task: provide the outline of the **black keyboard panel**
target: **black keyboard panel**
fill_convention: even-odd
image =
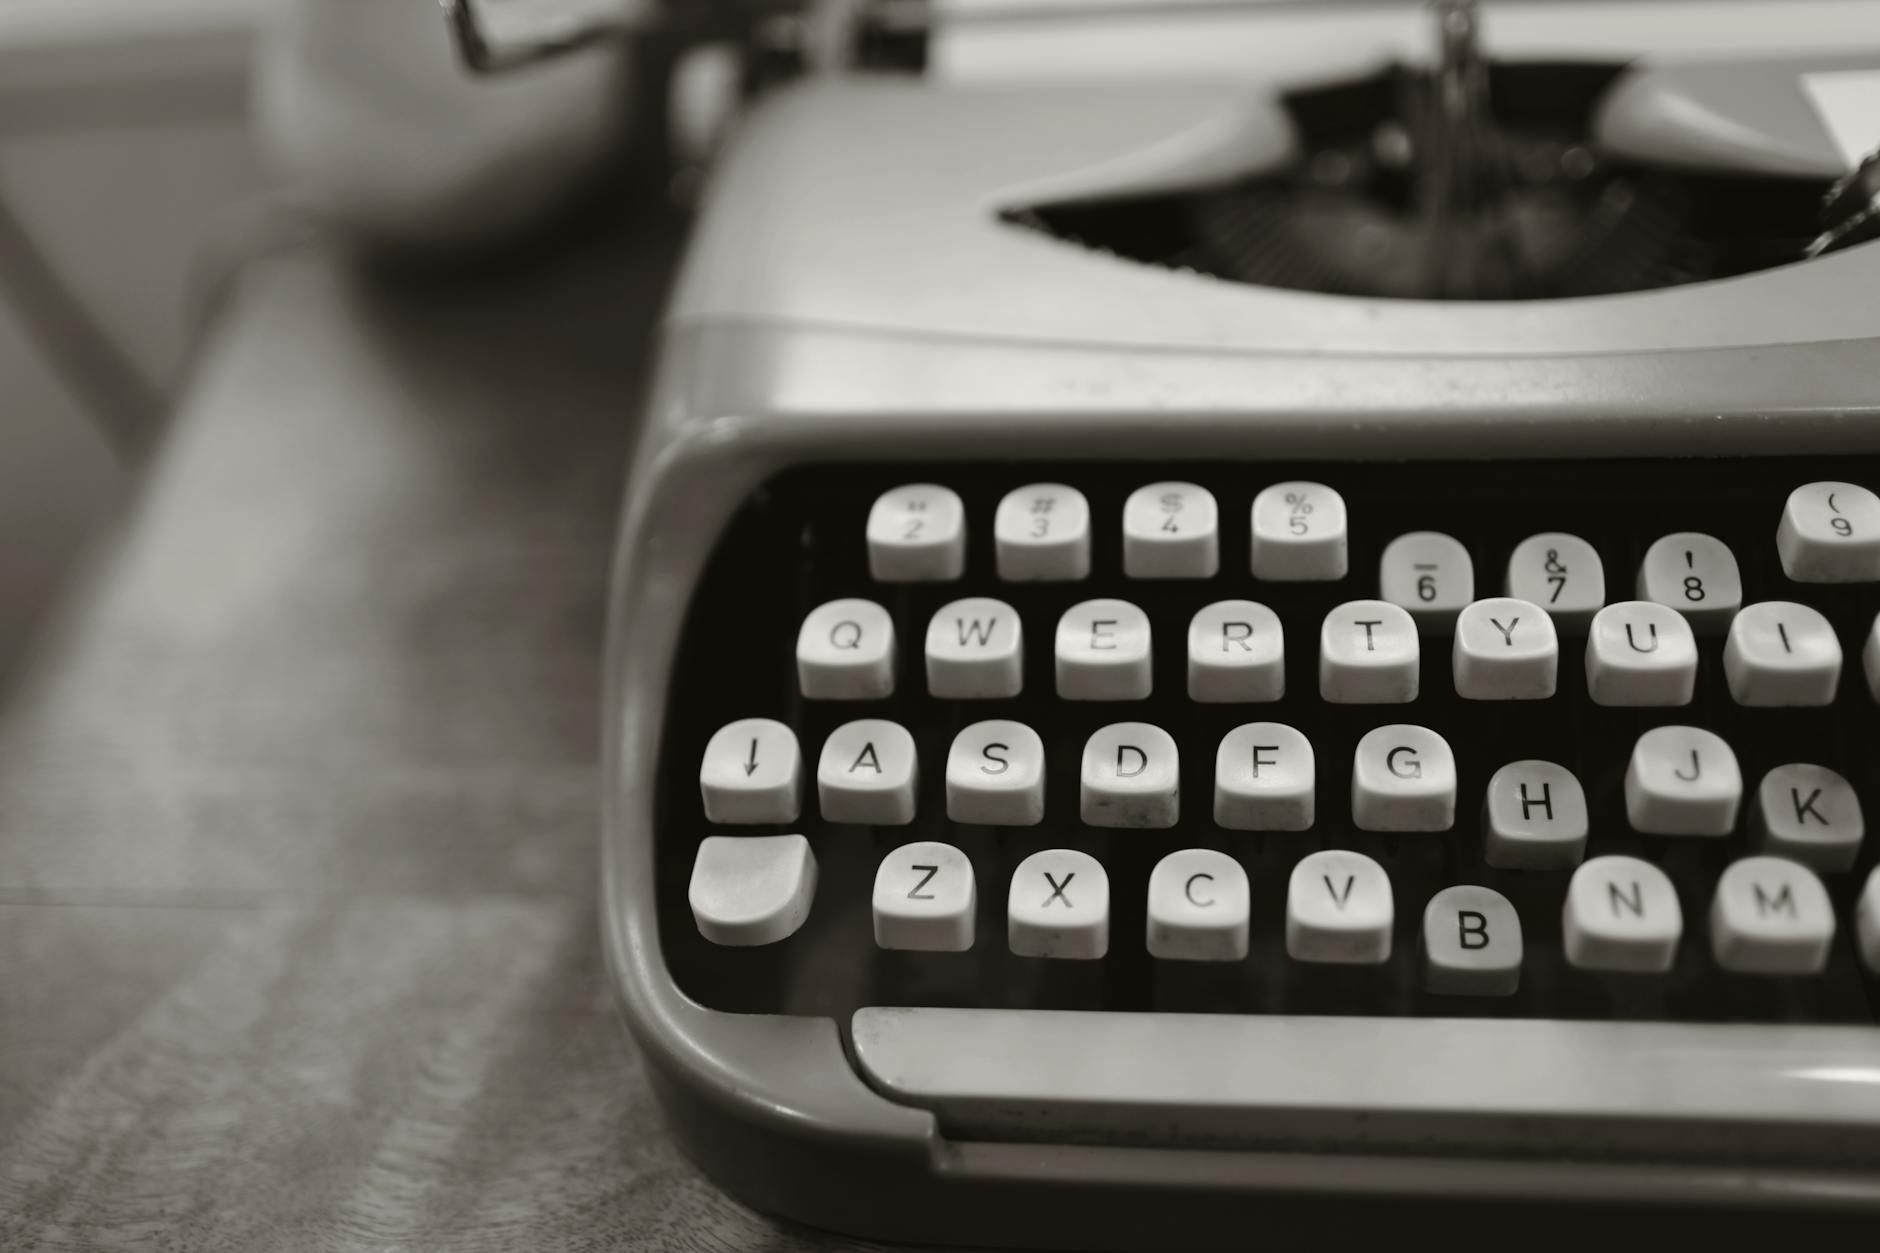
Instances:
[[[1749,802],[1764,771],[1789,761],[1827,765],[1850,779],[1868,815],[1879,813],[1871,763],[1880,762],[1880,717],[1861,671],[1860,650],[1880,608],[1880,585],[1796,585],[1781,570],[1774,533],[1790,489],[1822,478],[1880,484],[1880,458],[1459,463],[1224,463],[987,462],[811,466],[779,474],[750,497],[723,535],[695,591],[671,681],[655,803],[657,896],[662,947],[680,989],[716,1010],[836,1016],[871,1005],[1763,1022],[1872,1023],[1876,986],[1855,953],[1854,902],[1876,858],[1876,839],[1867,839],[1852,870],[1824,875],[1839,925],[1826,970],[1803,978],[1728,974],[1712,960],[1706,922],[1717,877],[1732,860],[1757,852],[1748,833]],[[1792,599],[1820,609],[1838,632],[1845,659],[1838,700],[1825,709],[1739,707],[1723,679],[1721,633],[1701,634],[1697,697],[1685,708],[1606,708],[1586,698],[1583,629],[1563,629],[1557,695],[1541,701],[1464,701],[1454,694],[1448,633],[1421,632],[1421,695],[1408,705],[1333,705],[1319,699],[1318,627],[1334,605],[1378,595],[1378,558],[1394,536],[1426,528],[1457,536],[1471,551],[1478,597],[1499,595],[1510,550],[1542,530],[1578,533],[1601,553],[1610,601],[1626,599],[1650,542],[1674,530],[1706,531],[1734,549],[1744,580],[1744,603]],[[1586,856],[1626,853],[1658,864],[1678,887],[1684,934],[1669,974],[1615,974],[1574,968],[1563,953],[1561,911],[1571,870],[1501,871],[1484,863],[1481,828],[1483,790],[1496,768],[1523,757],[1560,762],[1584,782],[1591,821]],[[700,936],[687,903],[688,880],[703,836],[790,832],[807,835],[821,871],[809,920],[787,940],[758,948],[719,947]],[[1735,833],[1726,839],[1638,835],[1628,827],[1622,781],[1638,735],[1668,723],[1701,726],[1722,735],[1739,758],[1747,792]],[[1288,874],[1303,855],[1332,847],[1372,856],[1389,873],[1396,906],[1392,957],[1375,967],[1296,962],[1283,942]],[[1143,942],[1149,871],[1172,850],[1216,848],[1243,864],[1252,886],[1251,952],[1245,961],[1208,963],[1152,959]],[[1399,721],[1433,728],[1455,749],[1459,790],[1455,828],[1445,833],[1360,833],[1350,821],[1351,755],[1365,731]],[[971,857],[977,881],[976,945],[965,953],[884,952],[872,936],[871,893],[877,866],[888,852],[913,840],[945,841]],[[1091,962],[1014,956],[1006,944],[1006,894],[1012,871],[1029,853],[1058,846],[1083,850],[1104,864],[1112,887],[1109,955]],[[1215,748],[1232,727],[1254,720],[1288,723],[1309,738],[1317,758],[1317,823],[1306,832],[1226,831],[1211,818]],[[1418,943],[1424,903],[1441,888],[1469,882],[1500,890],[1519,910],[1527,950],[1514,996],[1438,996],[1423,990]],[[1104,830],[1079,822],[1079,757],[1090,733],[1116,721],[1147,721],[1172,733],[1181,751],[1182,818],[1169,830]],[[769,716],[796,730],[805,764],[802,820],[787,825],[714,827],[703,817],[697,772],[708,739],[727,721]],[[910,826],[864,827],[822,822],[813,781],[819,746],[836,726],[862,716],[892,719],[912,731],[920,757],[918,816]],[[1047,747],[1046,820],[1036,827],[975,827],[947,821],[943,769],[955,732],[983,718],[1011,718],[1037,729]],[[1244,597],[1274,609],[1286,632],[1286,696],[1276,703],[1198,704],[1186,695],[1186,625],[1203,604]],[[1129,601],[1148,612],[1154,633],[1154,695],[1141,701],[1068,702],[1055,694],[1052,632],[1064,609],[1100,595]],[[977,594],[1009,602],[1024,621],[1025,691],[1013,700],[941,700],[928,696],[921,647],[930,615],[953,599]],[[1336,583],[1269,583],[1249,575],[1248,507],[1262,487],[1297,478],[1337,488],[1349,508],[1350,574]],[[881,701],[808,701],[799,696],[794,648],[802,618],[819,603],[850,596],[875,600],[893,615],[899,644],[895,694]],[[966,577],[951,583],[883,585],[870,578],[864,530],[871,503],[885,490],[911,481],[945,484],[964,498],[968,528]],[[1120,520],[1125,497],[1145,482],[1183,479],[1210,489],[1220,504],[1220,572],[1211,579],[1147,581],[1123,577]],[[1007,490],[1047,480],[1082,490],[1092,507],[1092,576],[1076,583],[1004,583],[995,574],[992,513]]]

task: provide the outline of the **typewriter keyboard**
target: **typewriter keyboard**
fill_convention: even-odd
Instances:
[[[1880,528],[1880,459],[1476,463],[946,463],[807,467],[777,475],[731,521],[695,591],[672,678],[655,809],[660,935],[674,976],[690,997],[721,1010],[838,1015],[871,1005],[1872,1023],[1880,966],[1880,874],[1863,819],[1880,755]]]

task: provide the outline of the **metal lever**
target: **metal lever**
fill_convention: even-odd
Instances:
[[[1880,237],[1880,149],[1866,157],[1856,169],[1837,181],[1824,196],[1822,211],[1823,231],[1807,247],[1805,255],[1810,258]]]

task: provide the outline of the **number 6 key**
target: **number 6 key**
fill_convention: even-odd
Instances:
[[[1461,610],[1475,599],[1473,566],[1467,549],[1456,539],[1440,532],[1420,531],[1400,535],[1385,548],[1379,565],[1380,598],[1408,610],[1421,626],[1447,628]]]

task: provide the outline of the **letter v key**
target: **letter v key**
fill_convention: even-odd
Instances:
[[[1329,875],[1323,875],[1322,879],[1329,893],[1339,909],[1344,910],[1355,882],[1355,875],[1347,874],[1342,893],[1333,886],[1332,880]]]

